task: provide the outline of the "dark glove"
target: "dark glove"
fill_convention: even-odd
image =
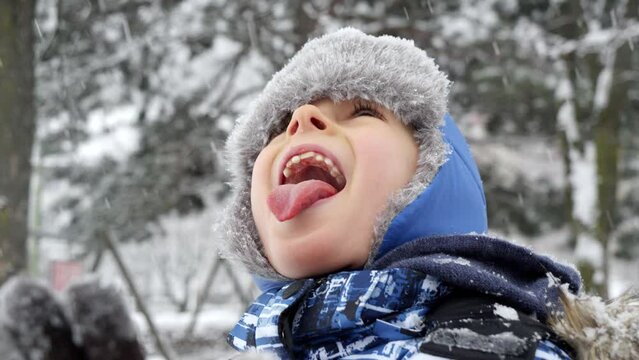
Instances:
[[[14,278],[5,283],[0,290],[0,353],[3,360],[144,360],[142,348],[138,341],[134,327],[123,300],[114,288],[102,285],[97,281],[88,281],[71,286],[60,299],[41,283],[25,278]]]

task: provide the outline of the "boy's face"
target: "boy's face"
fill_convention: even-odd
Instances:
[[[362,267],[369,256],[376,217],[384,209],[391,194],[406,185],[415,172],[418,155],[418,147],[410,130],[388,110],[373,103],[355,100],[336,103],[326,99],[299,107],[292,115],[287,130],[274,138],[260,153],[253,167],[251,191],[251,204],[253,216],[267,257],[274,268],[283,275],[292,278],[308,277],[346,269]]]

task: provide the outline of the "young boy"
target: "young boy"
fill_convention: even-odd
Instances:
[[[574,357],[573,349],[558,337],[547,323],[562,310],[558,296],[580,291],[580,276],[575,270],[517,245],[482,235],[487,231],[485,200],[478,172],[465,141],[446,112],[449,82],[432,60],[409,41],[387,36],[372,37],[350,28],[308,42],[270,82],[249,112],[239,122],[226,144],[233,176],[233,196],[223,224],[227,255],[240,260],[254,275],[263,293],[250,307],[229,335],[229,343],[237,349],[270,352],[281,358],[310,359],[534,359],[568,359]]]

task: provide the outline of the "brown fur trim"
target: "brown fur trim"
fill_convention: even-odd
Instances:
[[[579,360],[632,359],[639,359],[639,292],[631,290],[616,298],[606,302],[600,297],[585,294],[575,295],[568,292],[565,288],[561,287],[560,296],[565,312],[555,315],[549,322],[550,327],[576,350]]]

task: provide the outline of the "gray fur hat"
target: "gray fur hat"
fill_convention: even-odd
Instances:
[[[428,186],[440,167],[446,160],[449,151],[440,131],[446,109],[450,82],[426,52],[416,47],[412,41],[390,36],[370,36],[352,28],[345,28],[333,33],[308,41],[283,69],[276,73],[246,114],[240,117],[227,142],[226,153],[231,175],[232,196],[221,224],[223,242],[220,250],[228,258],[241,261],[251,273],[267,279],[286,280],[270,264],[265,256],[252,215],[250,201],[251,178],[254,161],[272,137],[284,131],[289,122],[290,114],[301,105],[323,98],[341,101],[359,98],[375,102],[389,109],[414,131],[414,136],[421,149],[416,172],[411,181],[390,198],[385,210],[379,216],[374,231],[373,247],[369,259],[370,264],[392,219]]]

